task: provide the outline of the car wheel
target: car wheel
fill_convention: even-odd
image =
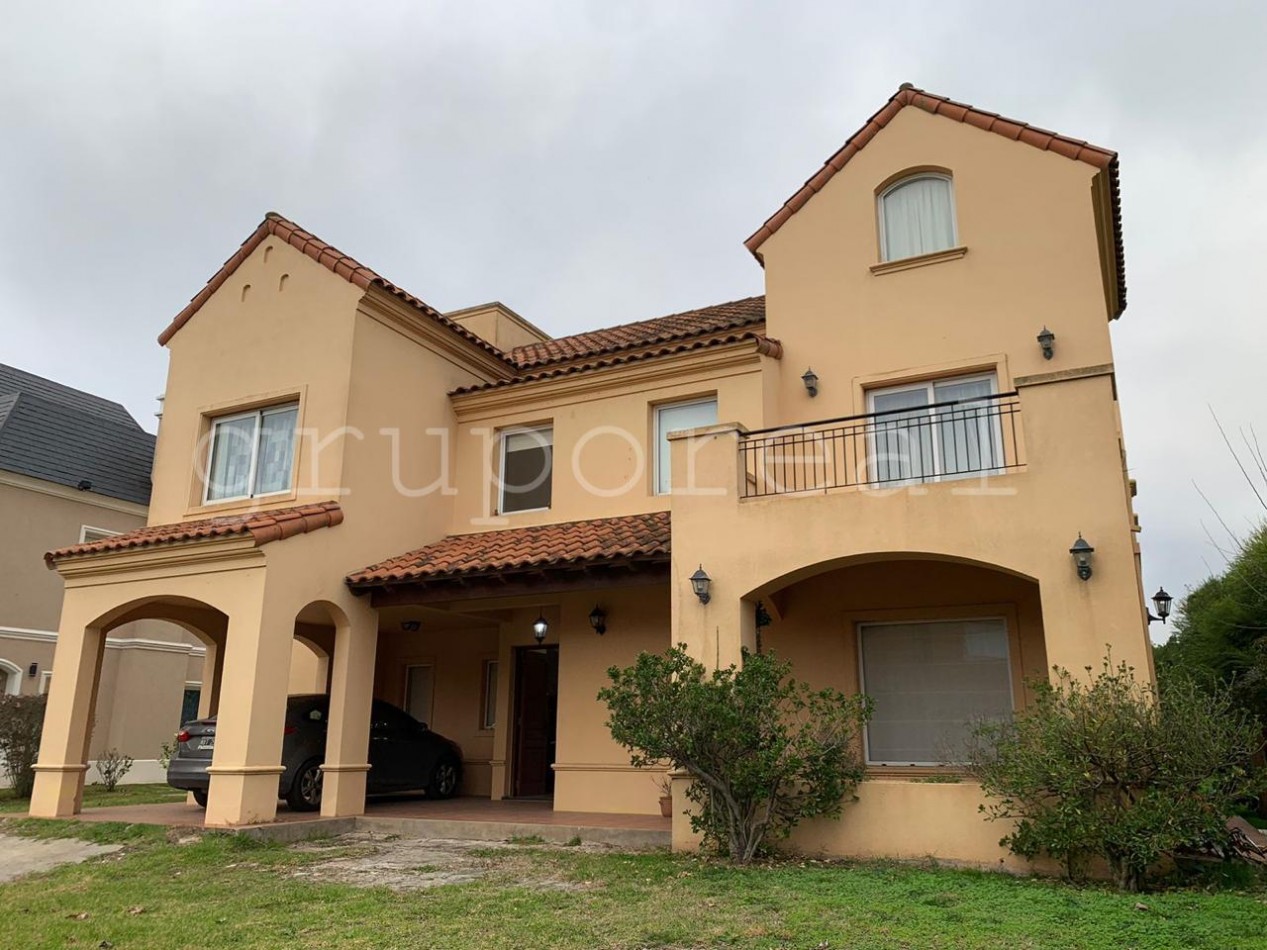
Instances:
[[[201,789],[192,790],[192,793],[194,800],[198,806],[205,809],[207,807],[208,799],[208,790]]]
[[[285,799],[290,808],[297,811],[316,811],[321,805],[323,773],[320,768],[322,760],[314,758],[305,762],[297,771]]]
[[[429,798],[440,799],[452,798],[456,793],[460,784],[461,776],[461,764],[455,757],[447,755],[439,759],[428,783],[426,791]]]

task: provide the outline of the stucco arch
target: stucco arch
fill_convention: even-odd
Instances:
[[[127,624],[143,620],[165,621],[180,627],[206,645],[223,639],[228,621],[227,613],[204,601],[184,596],[151,595],[131,600],[106,611],[88,625],[105,633]]]
[[[8,674],[5,683],[3,692],[8,695],[17,695],[20,689],[21,685],[22,670],[19,666],[7,660],[0,658],[0,671]]]

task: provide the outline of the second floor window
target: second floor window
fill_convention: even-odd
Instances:
[[[550,427],[529,428],[503,432],[501,441],[500,493],[501,497],[499,510],[501,514],[548,509],[552,504],[552,471],[553,433]]]
[[[882,261],[894,261],[950,249],[956,246],[957,237],[951,179],[947,175],[923,174],[901,180],[881,193],[878,203],[882,256]]]
[[[296,402],[222,417],[213,420],[204,500],[209,503],[255,497],[286,492],[291,488],[298,406]]]
[[[670,493],[671,449],[667,434],[673,431],[717,424],[717,399],[710,398],[682,403],[661,406],[656,409],[656,494]]]
[[[869,431],[870,479],[877,483],[896,483],[989,474],[1004,466],[1004,450],[998,416],[991,399],[995,392],[995,376],[987,375],[927,381],[872,391],[868,396],[871,412],[875,413]]]

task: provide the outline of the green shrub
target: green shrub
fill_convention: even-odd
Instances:
[[[800,820],[817,816],[836,816],[863,776],[859,735],[871,709],[868,699],[829,689],[815,691],[790,677],[791,665],[768,654],[743,653],[743,665],[710,672],[678,646],[663,654],[641,653],[632,667],[607,671],[613,683],[598,694],[611,713],[607,724],[615,740],[631,751],[631,763],[638,767],[670,765],[689,771],[694,779],[687,797],[701,809],[691,820],[695,831],[703,834],[705,841],[741,864],[751,860],[767,839],[786,837]]]
[[[32,792],[34,781],[33,765],[37,762],[45,708],[45,696],[15,696],[4,694],[0,696],[0,757],[3,761],[6,774],[18,798],[29,798]]]
[[[1139,890],[1150,867],[1178,849],[1226,842],[1225,820],[1237,802],[1261,788],[1263,776],[1253,770],[1249,760],[1261,744],[1261,727],[1222,690],[1211,693],[1175,677],[1159,693],[1137,680],[1129,666],[1106,661],[1101,672],[1083,681],[1058,668],[1056,683],[1035,682],[1036,701],[1009,722],[977,725],[968,753],[969,768],[995,802],[982,808],[991,819],[1016,819],[1016,828],[1000,842],[1026,858],[1046,854],[1063,861],[1070,876],[1082,873],[1091,858],[1106,860],[1120,889]]]

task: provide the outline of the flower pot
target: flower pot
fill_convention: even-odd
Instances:
[[[673,813],[673,801],[672,796],[663,796],[659,799],[661,815],[667,818],[671,818]]]

